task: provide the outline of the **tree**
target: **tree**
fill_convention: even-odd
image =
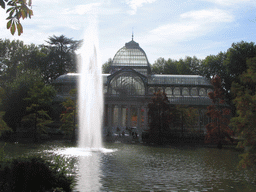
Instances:
[[[190,75],[194,73],[192,72],[190,67],[191,61],[192,58],[190,57],[186,57],[184,60],[182,59],[179,60],[177,64],[177,69],[179,74],[188,75]]]
[[[49,55],[48,53],[46,64],[47,62],[47,69],[46,73],[50,75],[49,76],[48,82],[51,82],[59,76],[65,74],[69,72],[77,72],[76,66],[77,62],[77,60],[75,52],[79,47],[81,45],[82,41],[76,41],[66,37],[62,35],[58,37],[54,35],[53,37],[49,37],[49,41],[45,41],[50,45],[46,46],[50,49]]]
[[[212,118],[211,119],[211,123],[210,123],[206,125],[207,131],[206,139],[205,137],[206,142],[213,142],[218,144],[217,146],[220,150],[222,147],[223,142],[227,136],[232,142],[232,140],[230,136],[234,133],[233,132],[229,127],[229,119],[228,115],[230,114],[230,110],[229,109],[225,107],[224,95],[223,94],[223,89],[221,85],[221,78],[218,76],[214,76],[211,82],[214,88],[214,92],[212,92],[208,93],[209,96],[213,103],[214,104],[207,107],[208,110],[207,115]]]
[[[9,7],[6,11],[6,13],[9,13],[9,16],[5,19],[10,21],[7,22],[7,29],[10,29],[11,34],[14,35],[17,27],[18,33],[18,35],[22,35],[20,34],[23,33],[23,28],[20,22],[21,17],[23,19],[24,19],[28,17],[31,18],[31,17],[33,14],[33,13],[32,9],[30,9],[32,6],[32,0],[29,0],[27,4],[27,0],[0,0],[0,5],[4,10],[6,7],[6,3]]]
[[[48,114],[48,112],[52,103],[52,101],[56,93],[56,92],[53,87],[49,85],[45,85],[42,81],[35,81],[32,86],[29,90],[26,98],[24,99],[27,103],[26,111],[26,115],[22,118],[22,123],[26,123],[27,125],[32,124],[31,128],[32,127],[34,127],[34,141],[37,142],[38,140],[38,136],[37,138],[38,133],[40,134],[47,131],[45,131],[46,125],[52,122],[50,117]]]
[[[161,144],[165,143],[164,142],[165,133],[169,130],[170,116],[170,103],[165,93],[159,91],[153,94],[155,95],[153,96],[151,101],[148,105],[149,111],[148,110],[149,122],[149,129],[150,127],[149,133],[150,141],[154,143]]]
[[[107,62],[105,62],[102,66],[102,73],[105,74],[109,73],[110,71],[110,67],[112,63],[112,59],[110,57]]]
[[[240,41],[242,42],[234,43],[232,44],[231,48],[228,49],[226,53],[224,53],[220,52],[217,56],[211,55],[205,58],[202,62],[202,75],[208,78],[210,78],[216,75],[219,75],[222,80],[222,85],[226,102],[227,102],[231,109],[232,115],[236,115],[236,109],[232,101],[234,97],[231,92],[231,88],[232,82],[239,82],[239,76],[244,72],[247,70],[246,61],[249,58],[256,56],[256,47],[254,43],[253,42],[247,43],[249,42]]]
[[[230,76],[229,77],[231,82],[229,86],[230,86],[231,89],[231,84],[234,80],[235,81],[239,80],[239,76],[248,69],[246,62],[248,58],[251,58],[256,56],[256,47],[254,43],[255,42],[250,42],[250,43],[242,41],[241,42],[235,43],[232,44],[231,49],[230,47],[227,51],[227,57],[224,62],[224,66],[225,64],[227,67],[227,71]]]
[[[219,75],[223,80],[227,74],[227,69],[225,65],[224,67],[224,62],[226,58],[227,57],[225,52],[221,52],[216,55],[210,55],[205,58],[202,62],[202,70],[201,74],[209,79],[217,75]]]
[[[240,82],[236,83],[235,81],[232,85],[232,92],[235,96],[234,102],[236,106],[237,110],[237,115],[231,119],[231,124],[234,128],[240,139],[240,142],[238,143],[238,147],[245,148],[249,149],[242,155],[242,159],[240,163],[243,168],[247,166],[252,167],[256,170],[256,128],[255,130],[256,124],[256,84],[256,57],[247,60],[247,67],[248,67],[247,71],[240,75]]]
[[[173,127],[181,127],[182,133],[184,132],[184,128],[193,128],[196,124],[197,122],[198,112],[197,114],[197,109],[193,108],[194,107],[189,107],[185,105],[176,105],[172,107],[170,117],[171,120],[170,121]],[[190,129],[191,132],[192,129]]]
[[[0,113],[0,138],[4,132],[12,132],[12,129],[7,125],[3,119],[4,111],[2,111],[2,100],[4,92],[3,88],[0,88],[0,110],[1,108]]]
[[[4,92],[3,97],[3,111],[5,111],[5,115],[4,113],[3,119],[11,129],[15,132],[17,127],[21,125],[21,121],[23,117],[27,115],[27,113],[28,101],[24,100],[29,96],[29,90],[33,87],[36,82],[40,82],[42,81],[42,77],[41,77],[39,72],[37,71],[30,70],[22,74],[20,74],[11,82],[7,82],[7,83],[3,85]]]
[[[61,115],[61,120],[62,124],[60,128],[64,133],[66,137],[71,138],[74,142],[75,140],[75,131],[77,127],[76,119],[77,115],[77,97],[76,99],[77,91],[74,89],[69,92],[69,95],[71,96],[67,97],[67,99],[61,104],[64,106],[65,110]]]
[[[23,62],[25,58],[28,58],[28,55],[25,54],[25,46],[23,42],[24,41],[14,40],[13,41],[7,40],[0,40],[0,54],[1,62],[0,60],[1,68],[1,76],[2,80],[6,81],[7,80],[11,80],[15,78],[19,72],[19,70],[18,66]]]
[[[181,74],[186,75],[195,74],[199,74],[201,70],[200,68],[201,66],[201,60],[197,59],[194,55],[194,57],[188,57],[188,56],[184,59],[180,59],[179,61],[170,59],[166,60],[163,58],[161,58],[161,57],[156,60],[152,66],[152,72],[156,74]]]
[[[157,59],[154,63],[151,68],[152,68],[152,73],[159,74],[164,74],[165,72],[165,66],[166,62],[164,58],[161,57]]]

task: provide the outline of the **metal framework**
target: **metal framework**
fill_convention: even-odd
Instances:
[[[151,69],[146,55],[143,49],[133,40],[125,44],[125,46],[118,50],[113,59],[113,61],[110,67],[110,74],[102,74],[103,80],[103,87],[105,99],[104,120],[105,132],[114,132],[117,127],[122,130],[126,127],[134,126],[138,128],[138,132],[141,133],[143,129],[147,129],[148,124],[147,109],[148,103],[152,97],[153,93],[159,90],[165,92],[171,104],[197,107],[199,116],[197,125],[194,125],[199,129],[209,122],[209,120],[204,114],[206,110],[206,106],[210,105],[211,101],[207,95],[212,90],[212,86],[206,78],[196,75],[161,75],[151,74]],[[57,99],[59,102],[65,98],[70,90],[77,87],[76,86],[79,74],[72,74],[60,75],[53,83],[58,92]]]

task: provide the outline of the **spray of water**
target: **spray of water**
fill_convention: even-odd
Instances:
[[[102,148],[102,128],[103,106],[103,87],[102,78],[101,63],[99,55],[98,39],[97,28],[97,21],[96,16],[90,16],[89,21],[89,25],[86,30],[84,37],[83,44],[80,51],[80,60],[78,66],[80,77],[79,75],[78,92],[78,112],[79,124],[78,147],[81,148],[85,148],[98,149]]]

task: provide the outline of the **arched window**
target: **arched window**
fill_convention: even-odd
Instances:
[[[175,87],[173,92],[174,96],[180,96],[180,88],[179,87]]]
[[[206,96],[206,90],[203,88],[202,87],[199,91],[199,96]]]
[[[109,94],[116,95],[120,95],[124,96],[131,95],[145,95],[145,89],[144,84],[140,77],[132,73],[128,72],[123,72],[114,77],[111,81],[109,87]]]
[[[169,87],[168,86],[165,90],[165,93],[169,96],[173,95],[172,94],[172,89]]]
[[[189,96],[189,92],[188,87],[187,89],[186,87],[182,89],[182,95],[185,96]]]
[[[198,93],[197,88],[193,87],[191,90],[191,96],[198,96]]]

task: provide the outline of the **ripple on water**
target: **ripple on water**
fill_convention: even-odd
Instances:
[[[115,152],[118,150],[116,149],[98,148],[83,148],[71,147],[69,148],[57,148],[53,150],[47,150],[44,152],[49,153],[54,153],[54,154],[67,156],[74,157],[83,157],[92,156],[93,153],[105,153],[103,154]]]

